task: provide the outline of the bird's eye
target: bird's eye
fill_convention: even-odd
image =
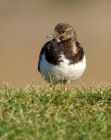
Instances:
[[[58,31],[56,32],[60,34],[62,32]]]
[[[61,33],[64,33],[66,31],[61,31]]]

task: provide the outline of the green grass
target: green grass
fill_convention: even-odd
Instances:
[[[0,140],[111,140],[111,87],[101,88],[95,89],[97,88],[90,88],[82,90],[76,89],[70,89],[69,91],[65,92],[62,87],[59,89],[54,89],[52,90],[35,88],[31,87],[26,89],[12,89],[6,86],[1,85],[0,90]]]

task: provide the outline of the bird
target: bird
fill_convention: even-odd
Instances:
[[[49,40],[44,44],[41,50],[39,55],[38,66],[38,70],[44,79],[50,83],[56,83],[56,84],[61,82],[66,83],[77,80],[78,79],[82,76],[86,68],[86,56],[83,48],[77,39],[77,35],[75,30],[74,30],[72,26],[66,23],[59,23],[55,26],[54,31],[49,37]]]

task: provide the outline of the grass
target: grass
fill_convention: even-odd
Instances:
[[[62,87],[58,89],[53,88],[52,90],[48,89],[41,89],[32,87],[25,89],[13,89],[2,85],[0,88],[0,140],[111,140],[111,87],[101,88],[95,89],[97,88],[90,88],[82,90],[76,89],[71,89],[65,92]]]

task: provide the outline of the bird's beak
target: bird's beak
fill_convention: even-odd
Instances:
[[[58,33],[56,32],[52,33],[51,33],[47,35],[47,38],[52,39],[58,36]]]

